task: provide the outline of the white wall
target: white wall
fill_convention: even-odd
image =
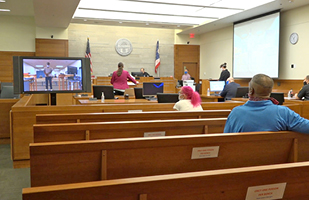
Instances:
[[[108,75],[117,69],[118,62],[123,62],[126,70],[130,72],[134,71],[138,71],[143,67],[150,75],[157,76],[170,76],[174,74],[174,29],[143,28],[137,27],[114,26],[94,25],[70,24],[69,29],[69,56],[84,56],[85,54],[87,38],[89,36],[93,67],[93,74],[104,76]],[[126,38],[132,43],[133,49],[132,53],[127,56],[120,56],[115,50],[116,41],[123,38]],[[157,40],[160,40],[160,52],[161,64],[159,68],[159,73],[155,75],[154,66]]]
[[[308,66],[309,60],[309,39],[308,35],[309,25],[309,6],[299,8],[281,13],[281,22],[280,51],[280,66],[279,79],[302,79],[309,74],[309,70]],[[200,78],[204,79],[213,78],[218,78],[221,72],[219,68],[220,64],[226,62],[228,69],[232,75],[233,36],[233,26],[225,28],[204,34],[200,36],[201,54],[200,53],[201,63]],[[289,44],[289,37],[292,32],[297,32],[300,38],[298,43],[295,45]],[[291,69],[291,64],[297,65],[295,69]]]
[[[232,75],[232,59],[233,31],[233,27],[231,26],[226,28],[214,31],[204,34],[200,36],[200,79],[208,79],[210,78],[215,79],[219,78],[221,72],[220,65],[226,62],[227,64],[227,68]]]
[[[4,16],[0,16],[0,51],[15,51],[30,52],[34,52],[35,50],[35,26],[34,17],[24,17],[26,16],[21,17],[13,16],[14,17]]]
[[[281,18],[281,27],[280,50],[280,67],[279,78],[286,79],[303,79],[307,75],[309,75],[309,69],[308,65],[309,61],[309,39],[308,35],[309,27],[309,6],[305,6],[300,8],[285,12],[282,13]],[[289,39],[291,33],[294,32],[298,33],[299,39],[298,43],[294,45],[290,44]],[[291,64],[297,65],[294,69],[291,68]]]
[[[64,29],[65,28],[54,28],[40,27],[36,27],[36,38],[45,39],[51,39],[51,36],[53,36],[53,39],[63,39],[67,40],[68,38],[68,28]]]

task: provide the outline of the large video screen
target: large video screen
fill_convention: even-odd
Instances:
[[[91,83],[90,73],[88,68],[90,68],[89,63],[85,58],[71,58],[67,57],[55,58],[26,57],[20,57],[17,59],[15,59],[14,66],[14,85],[18,83],[19,87],[20,93],[45,93],[72,92],[72,93],[79,92],[85,92],[89,91]],[[19,75],[15,75],[16,72]]]
[[[255,74],[262,73],[267,75],[273,78],[278,78],[279,74],[279,47],[280,25],[280,14],[281,13],[277,12],[272,14],[264,16],[247,21],[239,23],[234,24],[234,28],[233,71],[233,78],[252,78]]]

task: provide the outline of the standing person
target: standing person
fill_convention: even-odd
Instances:
[[[184,70],[184,75],[182,75],[182,80],[191,80],[191,78],[190,74],[189,74],[187,69]]]
[[[270,97],[274,82],[269,76],[262,74],[258,74],[253,77],[249,83],[249,100],[244,105],[240,106],[234,108],[229,115],[225,125],[224,132],[227,133],[244,132],[267,131],[282,131],[287,130],[294,131],[302,133],[309,133],[309,120],[303,118],[298,114],[291,110],[287,107],[278,105],[278,101]]]
[[[52,73],[53,69],[50,67],[50,63],[48,61],[47,64],[45,68],[44,67],[45,80],[46,86],[46,90],[48,90],[48,82],[50,86],[51,91],[52,89]]]
[[[227,81],[227,80],[230,76],[230,72],[226,69],[226,65],[228,64],[225,63],[221,65],[220,68],[222,70],[220,76],[219,81]]]
[[[113,72],[113,74],[111,80],[111,84],[113,85],[115,92],[116,95],[122,95],[124,94],[124,90],[129,88],[128,83],[127,85],[127,80],[130,80],[135,84],[139,83],[128,73],[128,71],[123,70],[124,66],[122,62],[119,62],[118,65],[118,70]]]
[[[140,71],[141,72],[143,77],[149,77],[150,76],[147,72],[146,73],[144,68],[141,68]]]
[[[231,78],[228,78],[225,86],[223,90],[221,91],[220,96],[224,97],[225,100],[231,100],[232,97],[233,99],[236,95],[237,88],[241,86],[240,85],[234,82],[234,78],[230,77]]]
[[[300,91],[298,92],[300,93],[296,93],[294,97],[297,99],[301,99],[304,98],[304,100],[309,100],[309,75],[307,75],[304,80],[304,85]]]
[[[201,99],[199,93],[195,92],[190,86],[186,86],[182,87],[180,92],[179,93],[179,101],[174,105],[173,109],[175,109],[179,111],[190,111],[199,110],[203,110],[202,106],[201,105]]]

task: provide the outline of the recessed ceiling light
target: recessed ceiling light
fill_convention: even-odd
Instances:
[[[10,10],[8,9],[0,9],[0,12],[10,12]]]
[[[146,25],[149,25],[149,23],[146,23]]]
[[[1,3],[7,2],[4,0],[0,0],[0,4]]]
[[[87,19],[84,19],[84,21],[87,21]]]

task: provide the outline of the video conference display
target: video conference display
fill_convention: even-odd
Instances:
[[[278,12],[273,14],[272,14],[248,21],[234,25],[234,41],[233,74],[233,78],[250,78],[259,73],[263,73],[268,75],[273,78],[278,78],[279,74],[279,47],[280,25],[280,13]]]
[[[78,91],[82,90],[82,59],[40,59],[26,58],[22,60],[23,70],[23,88],[24,92],[39,91]]]

